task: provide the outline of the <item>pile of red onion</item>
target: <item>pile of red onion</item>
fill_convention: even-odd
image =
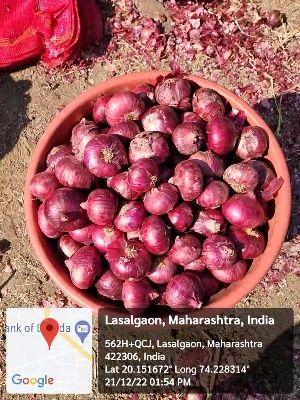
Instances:
[[[31,184],[31,194],[42,202],[37,213],[40,230],[48,237],[56,241],[74,285],[81,289],[94,290],[97,295],[113,302],[122,302],[132,313],[140,313],[152,305],[168,306],[179,311],[201,307],[224,285],[241,280],[246,274],[252,260],[262,254],[266,245],[264,227],[270,215],[269,206],[283,183],[281,178],[277,178],[270,162],[263,158],[268,148],[268,136],[261,127],[248,126],[242,112],[235,110],[214,90],[196,87],[194,83],[179,77],[169,77],[159,80],[156,86],[145,85],[109,96],[100,96],[92,110],[93,120],[83,119],[73,128],[70,142],[53,148],[47,158],[47,169],[33,177]]]

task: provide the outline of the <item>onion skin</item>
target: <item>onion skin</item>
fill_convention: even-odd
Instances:
[[[255,160],[251,160],[247,161],[247,165],[248,164],[255,169],[255,170],[258,174],[259,182],[257,188],[262,190],[268,186],[271,181],[275,178],[275,175],[271,168],[265,163],[263,161]]]
[[[96,189],[89,194],[87,201],[81,204],[82,209],[87,210],[88,217],[94,224],[101,225],[108,225],[112,224],[116,214],[117,202],[115,196],[107,189]]]
[[[200,211],[197,219],[194,225],[191,229],[196,232],[200,234],[205,236],[209,236],[225,232],[227,226],[225,218],[220,210],[214,209],[207,209]]]
[[[66,156],[70,156],[73,155],[71,146],[67,145],[59,145],[61,146],[54,147],[49,153],[47,157],[46,162],[48,169],[54,171],[57,163],[60,159]]]
[[[117,277],[109,270],[107,270],[96,283],[95,285],[96,289],[100,295],[107,297],[113,300],[122,300],[122,290],[124,281],[123,281]]]
[[[169,257],[161,257],[155,259],[153,264],[147,276],[151,281],[157,284],[164,284],[169,282],[170,280],[175,274],[177,270],[177,265],[172,262],[167,258]]]
[[[157,132],[144,132],[135,136],[135,138],[130,142],[129,149],[129,158],[131,165],[140,159],[147,158],[151,158],[159,164],[164,163],[169,156],[170,152],[169,145],[167,140],[161,133]]]
[[[182,122],[194,122],[199,124],[202,129],[205,129],[206,124],[204,120],[197,114],[193,112],[191,112],[187,111],[183,113],[182,118]]]
[[[191,225],[193,221],[193,213],[191,205],[189,203],[183,202],[177,206],[172,210],[168,213],[168,217],[174,228],[179,232],[183,232],[187,230]]]
[[[270,28],[275,28],[281,26],[284,20],[284,14],[282,13],[278,10],[271,10],[269,14],[267,20],[268,26],[272,27]]]
[[[176,236],[175,242],[173,246],[169,252],[168,257],[173,263],[184,266],[196,260],[201,254],[201,250],[202,246],[200,241],[198,237],[193,234],[188,233],[181,236]]]
[[[253,259],[257,257],[263,253],[266,246],[266,242],[264,236],[261,232],[255,230],[249,229],[243,229],[231,226],[228,232],[228,235],[235,245],[236,248],[240,257],[244,259]]]
[[[154,95],[155,90],[154,86],[149,84],[144,84],[132,89],[132,92],[136,94],[144,101],[146,105],[153,102],[155,98],[155,93]]]
[[[208,149],[219,155],[226,155],[231,152],[234,148],[238,137],[236,129],[234,125],[231,120],[225,117],[219,116],[221,117],[216,117],[209,121],[207,125],[207,145]]]
[[[199,123],[191,122],[185,122],[178,125],[174,130],[172,134],[172,140],[178,151],[182,154],[186,155],[190,155],[195,153],[202,148],[205,143],[204,135]]]
[[[110,128],[108,132],[109,135],[117,135],[119,136],[130,140],[140,133],[140,130],[138,126],[135,122],[131,121],[127,121],[115,125]]]
[[[159,255],[165,254],[169,250],[170,244],[170,239],[168,230],[166,225],[164,221],[161,217],[155,215],[151,215],[144,220],[142,227],[140,232],[142,241],[146,247],[152,254]]]
[[[125,238],[124,237],[124,233],[120,231],[114,226],[113,225],[103,226],[94,225],[92,233],[92,241],[96,248],[102,253],[106,253],[107,251],[108,246],[116,240]]]
[[[225,171],[223,175],[224,181],[228,183],[236,193],[246,193],[250,191],[254,191],[257,186],[259,182],[259,178],[258,174],[254,168],[250,165],[246,163],[240,163],[236,164],[231,164]]]
[[[62,232],[67,232],[82,228],[88,224],[87,212],[81,208],[80,205],[85,199],[86,195],[76,189],[68,188],[58,188],[44,202],[45,206],[44,210],[46,219],[53,228]]]
[[[201,257],[197,259],[196,260],[189,263],[184,266],[184,270],[188,271],[188,270],[200,272],[204,271],[207,267],[205,263],[203,261]]]
[[[135,201],[131,201],[123,206],[120,210],[114,221],[115,226],[122,232],[133,232],[138,230],[142,225],[144,221],[147,216],[147,212],[142,202]]]
[[[129,121],[140,120],[145,110],[145,105],[143,101],[133,92],[126,91],[114,94],[108,102],[105,109],[107,123],[112,126],[122,122]]]
[[[211,296],[215,294],[218,290],[219,286],[219,280],[216,279],[209,271],[205,271],[198,276],[199,279],[204,293],[204,298],[208,300],[209,300]]]
[[[150,132],[159,132],[168,134],[172,134],[173,131],[179,123],[179,118],[177,114],[171,107],[167,106],[159,105],[161,106],[154,106],[149,109],[145,113],[142,118],[142,124],[145,131]]]
[[[70,237],[77,241],[77,242],[82,243],[86,245],[90,245],[92,242],[92,234],[94,226],[93,224],[92,224],[85,227],[72,231],[69,232]]]
[[[52,227],[49,222],[45,215],[44,208],[44,203],[42,203],[39,208],[38,211],[38,224],[43,234],[49,238],[57,238],[61,235],[60,231]]]
[[[279,178],[274,178],[264,189],[261,194],[262,195],[262,199],[266,201],[269,201],[275,198],[279,190],[282,186],[284,182],[283,178],[281,177]]]
[[[53,172],[47,170],[36,174],[32,179],[30,183],[30,190],[32,195],[41,200],[44,200],[52,194],[57,188],[62,187],[60,183]]]
[[[268,145],[268,137],[266,132],[263,128],[255,126],[248,126],[243,128],[237,145],[236,154],[242,159],[247,160],[253,158],[260,157],[266,152]]]
[[[84,118],[72,129],[71,142],[72,150],[78,160],[83,161],[85,148],[88,143],[99,135],[98,127],[93,121],[89,121]]]
[[[186,80],[181,78],[169,78],[164,80],[156,86],[155,93],[155,97],[157,102],[161,105],[169,106],[184,110],[191,109],[191,87],[190,82]]]
[[[138,281],[125,281],[123,285],[122,295],[122,299],[124,303],[125,308],[133,314],[138,315],[143,313],[145,309],[149,308],[152,302],[159,297],[158,292],[151,287],[150,283],[146,280],[142,280]]]
[[[59,247],[65,256],[69,258],[70,257],[74,255],[78,249],[79,250],[82,246],[82,245],[74,240],[70,235],[66,234],[66,235],[61,236],[58,242],[59,246]]]
[[[209,121],[216,117],[223,116],[225,113],[225,106],[222,99],[217,92],[211,89],[205,88],[200,88],[194,93],[192,101],[193,111],[201,117],[204,121]]]
[[[213,209],[219,207],[227,201],[229,197],[230,192],[229,187],[225,182],[214,180],[208,184],[204,190],[197,199],[196,201],[201,207]]]
[[[198,164],[195,160],[186,160],[179,163],[175,168],[174,183],[179,189],[181,195],[184,201],[191,201],[196,199],[200,195],[202,191],[203,181],[203,177],[200,166]]]
[[[84,156],[84,162],[86,166],[93,175],[104,178],[110,177],[115,175],[120,172],[123,167],[128,164],[126,150],[121,140],[115,135],[107,135],[99,134],[97,138],[91,140],[87,145],[85,149]]]
[[[211,235],[204,241],[202,251],[202,258],[204,262],[211,271],[218,268],[226,268],[231,267],[235,263],[237,256],[237,252],[235,247],[232,241],[228,238],[224,236],[220,235]]]
[[[244,228],[255,228],[265,223],[267,219],[263,208],[261,204],[253,197],[248,194],[236,194],[231,197],[222,207],[223,214],[228,221],[233,225],[237,227]]]
[[[203,175],[205,177],[222,177],[224,172],[224,163],[222,159],[211,151],[206,151],[204,152],[200,151],[190,156],[190,159],[195,160],[196,160],[200,167]]]
[[[120,196],[128,200],[134,200],[140,197],[141,197],[142,193],[134,191],[130,186],[128,180],[128,172],[126,171],[127,172],[122,172],[118,174],[111,178],[110,179],[109,183],[109,187],[116,191]]]
[[[68,187],[82,189],[89,189],[94,181],[94,176],[90,172],[85,166],[85,165],[73,156],[69,156],[61,159],[58,162],[55,169],[55,174],[58,180],[63,186]]]
[[[178,192],[177,187],[169,183],[162,183],[158,188],[154,188],[145,194],[144,199],[144,205],[147,211],[152,214],[157,215],[162,215],[167,213],[172,210],[178,201]]]
[[[130,168],[128,172],[128,181],[131,189],[137,192],[144,192],[148,191],[155,186],[158,179],[159,169],[157,164],[154,160],[145,158],[146,159],[140,159],[133,164]]]
[[[112,96],[106,95],[102,95],[104,96],[100,96],[96,101],[93,107],[93,111],[92,112],[94,121],[97,123],[105,123],[106,121],[105,109],[107,104],[111,97]]]
[[[242,260],[241,260],[230,266],[232,267],[221,269],[212,269],[211,272],[214,277],[220,281],[224,283],[230,283],[238,281],[242,279],[243,279],[246,274],[248,269],[246,261]]]

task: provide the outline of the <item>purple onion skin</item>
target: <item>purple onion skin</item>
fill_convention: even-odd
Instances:
[[[95,285],[96,289],[100,295],[110,298],[110,299],[118,301],[118,300],[122,300],[122,290],[124,281],[115,276],[110,270],[107,270],[96,283]]]
[[[198,237],[193,234],[188,233],[181,236],[177,236],[174,244],[168,254],[169,259],[175,264],[184,266],[196,260],[200,255],[202,246],[200,241]]]
[[[112,126],[122,122],[140,120],[145,110],[145,105],[143,101],[133,92],[126,91],[114,94],[108,102],[105,111],[106,115],[106,119],[109,125]]]
[[[152,302],[160,296],[157,291],[153,289],[148,281],[144,279],[139,281],[125,281],[123,285],[122,295],[122,299],[125,307],[131,314],[138,315],[142,314],[146,309],[150,307]]]
[[[250,160],[246,162],[248,164],[255,169],[258,174],[259,181],[258,184],[257,189],[264,190],[270,183],[275,177],[275,175],[271,168],[265,163],[263,161],[257,160]]]
[[[131,189],[131,188],[128,181],[128,172],[126,171],[127,172],[122,172],[109,179],[109,182],[107,182],[107,185],[115,191],[122,197],[128,200],[134,200],[142,196],[142,192],[137,192]]]
[[[178,125],[174,130],[172,134],[172,140],[178,151],[182,154],[186,155],[190,155],[195,153],[202,148],[205,143],[205,138],[199,123],[191,122],[185,122]]]
[[[253,158],[260,157],[266,152],[268,145],[268,137],[266,132],[263,128],[255,126],[248,126],[243,128],[238,142],[236,153],[241,159],[247,160]]]
[[[246,274],[248,269],[247,264],[245,260],[240,260],[233,264],[231,267],[223,269],[213,269],[211,272],[215,278],[224,283],[230,283],[238,281],[242,279],[243,279]]]
[[[155,93],[156,101],[161,105],[169,106],[184,110],[187,110],[191,108],[191,87],[190,82],[186,80],[181,78],[170,78],[164,80],[156,86]]]
[[[82,246],[82,245],[74,240],[70,235],[66,234],[66,235],[61,236],[58,242],[59,247],[62,252],[68,258],[74,255],[78,249],[79,250]]]
[[[102,226],[94,225],[92,235],[92,241],[96,248],[102,253],[106,253],[108,246],[114,241],[120,239],[120,240],[124,238],[124,234],[113,226],[114,225]]]
[[[239,256],[245,259],[253,259],[261,255],[264,251],[266,246],[266,242],[263,234],[257,230],[247,229],[243,229],[232,226],[229,228],[228,235],[233,242],[238,252]]]
[[[69,156],[63,158],[59,160],[56,166],[55,171],[56,176],[59,181],[63,186],[68,187],[82,189],[89,189],[92,185],[94,181],[94,177],[81,161],[80,161],[73,156]]]
[[[250,165],[246,163],[240,163],[236,164],[231,164],[224,172],[223,177],[224,181],[228,183],[236,193],[246,193],[250,191],[254,191],[257,186],[259,182],[259,178],[258,174],[254,168]]]
[[[172,277],[176,274],[177,269],[177,265],[172,262],[166,257],[159,257],[154,260],[154,261],[152,266],[147,276],[151,281],[157,284],[164,284],[169,282]]]
[[[194,93],[192,101],[193,111],[201,117],[204,121],[209,121],[216,117],[225,115],[225,106],[222,99],[217,92],[211,89],[205,88],[200,88]]]
[[[152,214],[157,215],[162,215],[167,213],[172,210],[178,201],[178,192],[177,187],[169,183],[162,183],[158,188],[154,188],[145,194],[144,199],[144,205],[147,211]]]
[[[222,117],[216,117],[209,121],[207,125],[207,145],[208,149],[219,155],[226,155],[231,152],[234,148],[238,137],[236,129],[234,125],[230,119],[220,116]]]
[[[67,145],[62,145],[52,148],[52,149],[48,155],[46,160],[47,168],[50,170],[54,171],[57,163],[60,159],[66,156],[70,156],[73,155],[71,146]]]
[[[207,208],[211,208],[213,209],[219,207],[227,201],[229,197],[230,193],[229,186],[225,182],[219,181],[214,180],[208,184],[204,190],[197,199],[196,202],[202,207]]]
[[[197,233],[205,236],[209,236],[225,232],[227,225],[225,218],[220,210],[214,209],[208,209],[199,211],[198,217],[194,225],[191,229]]]
[[[96,189],[89,194],[87,201],[81,204],[82,209],[87,210],[88,218],[94,223],[98,225],[110,225],[113,221],[115,217],[117,206],[117,202],[115,196],[107,189]]]
[[[38,224],[43,234],[49,238],[57,238],[62,235],[61,234],[60,231],[54,228],[50,225],[48,220],[45,215],[44,208],[44,203],[43,203],[39,206],[38,213]]]
[[[123,138],[129,139],[131,140],[137,135],[141,132],[138,126],[135,122],[131,121],[127,121],[115,125],[110,128],[108,132],[109,135],[117,135]]]
[[[86,245],[90,245],[92,242],[92,234],[94,226],[93,224],[92,224],[85,227],[72,231],[68,232],[71,237],[72,238],[78,242],[82,243]]]
[[[32,179],[30,183],[30,186],[31,194],[37,198],[43,201],[44,200],[51,195],[54,191],[55,190],[62,186],[61,185],[60,183],[53,172],[47,170],[36,174]]]
[[[191,201],[196,199],[200,195],[202,191],[203,181],[203,176],[200,168],[198,164],[195,160],[185,160],[178,164],[175,168],[174,183],[179,189],[181,195],[184,201]]]
[[[155,186],[156,182],[157,182],[159,173],[159,169],[157,164],[154,160],[145,158],[147,159],[140,159],[133,164],[130,168],[128,172],[128,180],[130,187],[134,190],[138,192],[144,192],[148,191]]]
[[[191,270],[189,271],[194,271],[201,272],[208,268],[207,267],[205,263],[203,261],[201,257],[197,259],[196,260],[189,263],[184,266],[184,270],[186,271]]]
[[[191,205],[189,203],[183,202],[170,211],[168,214],[169,219],[175,229],[179,232],[183,232],[187,230],[191,225],[193,221],[193,213]]]
[[[143,242],[146,247],[152,254],[159,255],[165,254],[169,250],[170,244],[170,239],[168,230],[166,225],[164,221],[161,217],[155,215],[151,215],[144,220],[140,233]]]
[[[204,271],[198,276],[203,290],[205,299],[208,300],[217,292],[220,284],[219,280],[218,280],[212,275],[210,271]]]
[[[168,142],[166,138],[161,133],[157,132],[143,132],[135,136],[136,137],[130,142],[129,149],[129,160],[131,164],[132,164],[140,159],[147,158],[152,158],[156,163],[160,164],[164,163],[170,155],[170,150]]]
[[[202,129],[205,129],[206,125],[206,122],[197,114],[193,112],[191,112],[187,111],[183,113],[182,118],[182,122],[194,122],[199,124]]]
[[[148,84],[144,84],[132,89],[132,92],[136,93],[145,103],[146,105],[147,106],[154,103],[153,102],[155,98],[155,93],[154,95],[155,89],[156,88],[152,85]]]
[[[132,232],[136,231],[141,228],[144,221],[147,216],[147,212],[142,202],[135,201],[130,202],[125,204],[121,209],[116,217],[114,221],[115,226],[122,232]]]
[[[148,132],[155,132],[153,131],[169,134],[171,135],[173,131],[179,123],[179,118],[177,114],[171,107],[167,106],[159,105],[161,106],[155,106],[146,111],[142,118],[142,122],[144,130]]]
[[[202,251],[202,258],[204,262],[210,270],[221,268],[226,268],[231,267],[235,263],[237,256],[237,252],[235,247],[232,241],[228,238],[224,236],[220,235],[211,235],[204,241]]]
[[[89,121],[84,118],[72,129],[71,141],[72,149],[75,156],[78,160],[82,161],[84,157],[84,153],[86,146],[92,139],[96,138],[99,134],[98,127],[93,121]]]
[[[105,108],[107,104],[111,97],[112,96],[103,95],[97,99],[93,107],[93,118],[96,123],[105,123],[106,121]]]
[[[224,172],[224,163],[222,159],[217,155],[210,151],[206,151],[204,152],[200,151],[190,156],[190,159],[195,160],[196,160],[200,167],[203,175],[205,177],[222,177],[222,176]]]

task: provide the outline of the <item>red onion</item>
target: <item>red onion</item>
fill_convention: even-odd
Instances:
[[[156,101],[161,105],[169,106],[177,108],[184,110],[190,109],[191,105],[191,86],[189,81],[185,79],[179,78],[169,78],[164,80],[156,86],[155,93]]]
[[[161,284],[168,283],[170,280],[175,274],[177,269],[177,265],[173,263],[166,257],[157,257],[154,261],[150,270],[147,276],[149,279],[157,284]]]
[[[222,268],[212,269],[211,272],[215,278],[222,282],[226,283],[230,283],[235,282],[240,280],[246,275],[248,267],[246,261],[242,260],[240,260],[231,266],[227,268]]]
[[[150,215],[152,216],[147,217],[143,223],[142,227],[140,232],[142,241],[146,247],[152,254],[159,255],[165,254],[169,249],[170,245],[170,241],[169,232],[166,225],[164,221],[161,217],[154,215]]]
[[[39,208],[38,211],[38,223],[40,228],[44,235],[50,238],[56,238],[60,236],[60,234],[59,230],[56,229],[51,226],[48,220],[45,215],[44,208],[44,203],[42,203]]]
[[[184,269],[187,270],[191,270],[195,271],[200,272],[204,271],[207,267],[205,263],[203,261],[201,257],[197,259],[196,260],[189,263],[184,266]]]
[[[69,187],[85,189],[89,189],[94,181],[94,177],[81,161],[80,161],[73,156],[68,156],[59,160],[56,166],[55,170],[55,174],[60,183],[65,187]]]
[[[32,179],[30,183],[30,190],[32,195],[41,200],[44,200],[52,194],[57,188],[61,187],[60,183],[53,172],[47,170],[36,174]]]
[[[262,205],[255,199],[256,198],[249,193],[247,194],[237,194],[232,196],[222,207],[222,211],[226,219],[232,224],[238,227],[243,228],[255,228],[265,223],[266,221],[266,216]]]
[[[228,238],[224,236],[220,235],[211,235],[204,241],[202,251],[202,258],[205,263],[211,271],[218,268],[226,268],[230,267],[235,263],[237,256],[236,249],[232,241]]]
[[[117,277],[109,270],[107,270],[96,283],[95,286],[99,294],[103,296],[107,297],[113,300],[122,300],[122,290],[124,281],[123,281]]]
[[[128,180],[128,172],[122,172],[109,179],[108,186],[114,190],[121,196],[126,199],[130,200],[134,200],[140,197],[141,197],[142,193],[134,191],[130,186]]]
[[[185,265],[190,263],[195,260],[200,256],[201,252],[201,243],[198,237],[193,234],[188,233],[181,236],[177,236],[174,244],[170,251],[168,256],[171,261],[176,264],[181,265]]]
[[[204,190],[197,199],[197,204],[205,208],[216,208],[220,206],[226,202],[228,200],[230,191],[228,186],[226,183],[219,181],[214,180],[208,184]]]
[[[151,256],[150,254],[142,242],[136,239],[131,239],[126,241],[122,238],[111,243],[108,247],[106,255],[106,259],[108,260],[111,269],[114,274],[121,279],[126,280],[139,280],[146,276],[151,266]]]
[[[146,158],[142,158],[135,162],[130,168],[128,174],[128,181],[131,189],[137,192],[145,192],[149,190],[154,187],[158,179],[159,170],[157,164],[154,160]]]
[[[262,196],[263,200],[268,201],[269,201],[275,198],[277,193],[282,186],[284,182],[283,178],[281,176],[280,178],[276,178],[272,179],[270,183],[264,188],[262,192]]]
[[[50,225],[55,229],[64,232],[72,231],[83,227],[87,225],[88,220],[86,211],[81,208],[80,205],[86,198],[85,194],[76,189],[66,188],[58,188],[45,200],[45,207],[44,209],[45,215]]]
[[[203,175],[205,177],[210,177],[214,176],[218,177],[222,177],[222,176],[224,172],[224,163],[222,159],[218,156],[210,151],[208,151],[202,152],[200,151],[188,157],[191,159],[196,160],[200,167]]]
[[[179,189],[181,195],[184,201],[190,201],[195,199],[199,196],[202,191],[203,180],[203,176],[199,164],[194,160],[186,160],[179,163],[175,168],[174,183]]]
[[[224,233],[226,229],[227,224],[225,219],[221,211],[216,209],[206,209],[201,211],[200,211],[197,219],[194,225],[191,229],[196,232],[205,236],[208,236],[220,233]]]
[[[110,177],[116,175],[128,162],[126,150],[121,140],[117,136],[113,135],[107,135],[99,134],[98,137],[90,141],[86,147],[84,155],[84,162],[87,167],[92,174],[98,177]]]
[[[225,117],[219,116],[221,117],[216,117],[209,121],[207,125],[207,147],[214,152],[219,155],[225,155],[229,153],[234,149],[237,138],[237,132],[235,127],[231,120]]]
[[[145,104],[134,92],[125,91],[114,94],[108,102],[105,110],[107,122],[111,126],[122,122],[129,121],[140,120],[145,110]]]
[[[189,203],[183,202],[176,207],[168,213],[168,215],[169,219],[174,227],[177,231],[182,232],[186,231],[191,225],[193,221],[193,214],[191,205]]]
[[[284,14],[282,13],[278,10],[271,10],[269,14],[267,19],[268,27],[269,25],[272,29],[273,28],[281,26],[284,20]]]
[[[204,121],[209,121],[216,117],[225,115],[225,106],[222,99],[217,92],[211,89],[205,88],[200,88],[194,93],[192,101],[193,111],[199,115]]]
[[[58,161],[62,158],[66,156],[72,155],[72,150],[71,146],[65,145],[59,145],[61,146],[54,147],[50,152],[47,157],[46,162],[48,169],[53,170],[54,170]]]
[[[134,231],[138,230],[141,226],[147,215],[147,213],[143,203],[136,201],[132,201],[124,205],[123,205],[119,212],[114,221],[115,226],[121,231],[124,232]]]
[[[105,253],[106,253],[108,246],[115,241],[115,240],[124,238],[124,234],[113,226],[111,225],[106,226],[102,226],[94,225],[92,233],[92,241],[95,246],[100,252]]]
[[[71,141],[72,149],[76,157],[81,161],[83,160],[84,156],[84,152],[87,145],[94,138],[98,137],[99,133],[97,125],[93,121],[89,121],[83,118],[79,124],[75,125],[72,130]]]
[[[89,218],[92,222],[98,225],[108,225],[112,223],[115,217],[117,205],[116,197],[107,189],[96,189],[89,194],[87,201],[81,204],[81,207],[86,210]]]
[[[75,286],[81,289],[88,289],[94,284],[96,277],[102,273],[102,262],[100,256],[95,247],[91,246],[82,246],[72,257],[65,261],[65,263],[69,270],[72,282]]]
[[[264,235],[260,232],[255,230],[249,229],[243,229],[231,226],[228,232],[229,237],[233,242],[241,257],[245,259],[252,259],[257,257],[262,254],[265,249],[266,245]]]
[[[261,157],[267,149],[268,143],[268,137],[266,132],[263,128],[255,126],[248,126],[243,128],[237,145],[236,154],[241,158],[245,160],[257,157]]]
[[[217,292],[217,291],[219,287],[219,281],[208,271],[206,271],[197,276],[200,281],[204,293],[204,297],[208,299]]]
[[[106,121],[105,109],[107,104],[111,97],[112,96],[107,95],[103,95],[98,98],[94,104],[92,114],[93,112],[93,118],[96,123],[105,123]]]
[[[58,242],[59,246],[59,247],[65,256],[70,257],[74,254],[75,254],[77,250],[79,250],[82,246],[82,245],[74,240],[71,236],[67,234],[62,236],[61,236]]]
[[[154,188],[145,194],[144,199],[144,205],[147,211],[152,214],[159,215],[165,214],[169,212],[169,211],[173,209],[178,200],[178,192],[176,186],[169,183],[162,183],[158,188]]]
[[[240,193],[246,193],[254,190],[257,186],[259,182],[259,178],[258,174],[254,168],[250,165],[246,163],[240,163],[236,164],[231,164],[225,171],[223,175],[223,179],[232,187],[235,192]]]
[[[205,140],[204,135],[201,128],[199,124],[194,122],[185,122],[178,125],[174,130],[172,134],[172,139],[174,144],[179,152],[180,153],[186,155],[190,155],[195,153],[205,144]]]
[[[151,158],[159,164],[164,163],[169,156],[170,152],[169,145],[167,140],[161,133],[157,132],[144,132],[139,134],[130,142],[129,149],[129,159],[131,164],[137,161],[142,158]]]
[[[200,119],[199,115],[193,112],[191,112],[187,111],[183,113],[182,118],[182,122],[194,122],[199,124],[202,129],[204,129],[206,125],[205,121],[201,118]]]
[[[136,93],[145,103],[146,104],[154,101],[155,97],[154,93],[155,89],[154,86],[153,86],[149,84],[144,84],[132,89],[132,92]]]
[[[138,126],[135,122],[131,121],[127,121],[112,126],[109,130],[108,133],[110,135],[118,135],[125,138],[132,139],[141,132]]]
[[[151,305],[152,301],[160,297],[157,291],[151,287],[150,283],[146,280],[141,280],[139,281],[128,281],[124,282],[123,286],[122,295],[122,299],[124,303],[125,308],[129,310],[132,314],[140,314]]]
[[[145,113],[142,118],[142,123],[145,131],[149,132],[153,132],[155,131],[164,133],[171,134],[175,128],[179,123],[179,118],[177,114],[171,107],[167,106],[159,105],[161,106],[154,106],[149,109]]]
[[[78,242],[82,243],[86,245],[90,245],[92,242],[92,234],[94,226],[93,224],[92,224],[85,227],[72,231],[68,232],[71,237],[72,238]]]
[[[175,275],[168,284],[166,289],[165,296],[165,300],[168,305],[174,309],[199,309],[202,305],[203,295],[203,291],[198,279],[194,273],[190,272],[183,272],[183,273]]]

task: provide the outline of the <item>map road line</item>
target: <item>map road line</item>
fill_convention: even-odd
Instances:
[[[75,341],[67,334],[62,332],[59,334],[67,341],[77,350],[86,358],[90,361],[92,361],[92,355],[90,354],[85,350]]]

